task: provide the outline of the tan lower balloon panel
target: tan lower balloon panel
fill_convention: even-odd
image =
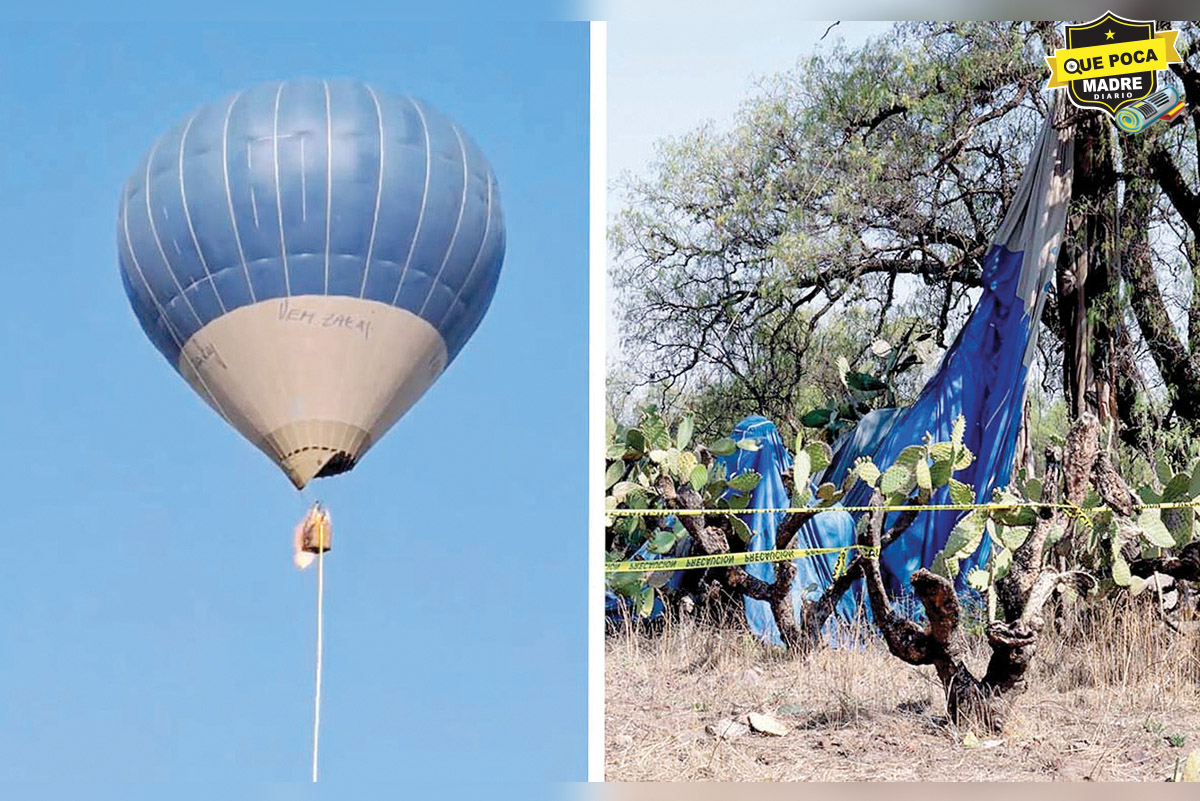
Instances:
[[[241,433],[277,463],[298,489],[319,475],[329,475],[349,469],[427,390],[444,368],[448,357],[443,339],[429,323],[409,311],[374,301],[348,297],[315,295],[267,300],[233,310],[206,325],[185,344],[178,369],[194,389]]]

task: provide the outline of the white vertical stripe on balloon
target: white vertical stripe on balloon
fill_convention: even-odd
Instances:
[[[325,248],[324,279],[324,294],[328,294],[329,288],[331,222],[332,182],[332,123],[330,111],[330,96],[328,82],[322,81],[324,92],[326,123],[327,164],[326,179],[327,196],[326,203]]]
[[[369,85],[363,84],[371,97],[377,113],[379,142],[379,155],[377,189],[372,227],[367,250],[363,276],[359,298],[363,298],[372,259],[381,204],[384,162],[384,133],[382,113],[379,101],[373,89]]]
[[[249,186],[252,215],[252,218],[256,229],[260,227],[260,222],[256,200],[255,189],[253,185]]]
[[[467,200],[469,181],[469,170],[467,156],[461,133],[456,125],[450,123],[458,141],[463,165],[463,185],[461,194],[460,207],[453,235],[448,245],[441,264],[431,283],[428,293],[418,312],[419,316],[423,314],[432,296],[449,260],[450,256],[454,249],[459,234]]]
[[[442,327],[473,277],[485,249],[491,229],[492,209],[492,189],[493,185],[492,174],[488,169],[487,176],[487,215],[484,234],[471,268],[441,319],[436,326],[437,330],[442,333]]]
[[[199,111],[189,119],[181,138],[178,163],[181,198],[184,214],[192,241],[200,261],[223,313],[227,310],[200,247],[190,214],[187,198],[184,176],[184,154],[187,137]]]
[[[228,168],[228,131],[232,110],[237,101],[242,95],[241,91],[233,96],[227,109],[223,125],[222,148],[222,164],[228,211],[240,258],[252,303],[257,301],[253,285],[249,275],[248,268],[233,207]]]
[[[411,262],[412,256],[422,228],[425,214],[431,171],[432,158],[428,128],[424,114],[419,104],[410,96],[409,101],[417,112],[422,124],[424,136],[426,159],[426,168],[421,208],[419,213],[417,226],[414,232],[407,257],[395,292],[390,305],[395,305]]]
[[[307,222],[307,201],[306,178],[306,159],[305,136],[302,134],[298,137],[300,149],[300,174],[301,188],[302,210],[302,222]]]
[[[281,94],[286,82],[281,81],[277,88],[274,105],[272,143],[274,166],[275,189],[279,227],[280,253],[285,281],[285,293],[286,297],[291,297],[289,269],[287,258],[285,234],[284,229],[280,181],[279,158],[278,146],[279,142],[278,129],[278,116]]]

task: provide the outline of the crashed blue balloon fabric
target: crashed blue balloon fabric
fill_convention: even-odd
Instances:
[[[1037,327],[1053,277],[1070,195],[1073,152],[1071,129],[1062,122],[1064,107],[1059,95],[1034,147],[1021,184],[986,257],[982,273],[983,293],[966,323],[914,404],[904,408],[872,411],[838,444],[830,465],[812,481],[814,485],[827,480],[839,486],[858,457],[869,456],[881,467],[889,466],[905,447],[921,443],[928,432],[937,441],[949,441],[954,420],[962,413],[967,422],[964,442],[977,458],[955,477],[974,486],[977,503],[991,500],[993,490],[1009,483],[1025,394],[1026,377],[1035,352]],[[964,512],[922,512],[904,534],[885,550],[880,560],[893,597],[911,594],[909,580],[914,570],[931,564]],[[761,451],[741,451],[727,458],[731,476],[753,468],[763,476],[751,499],[752,507],[790,507],[780,476],[792,463],[773,424],[758,416],[744,419],[734,430],[734,439],[750,436],[763,438]],[[853,543],[856,515],[842,511],[819,514],[803,526],[794,547],[841,547]],[[800,598],[814,596],[831,582],[836,556],[801,559],[791,596],[800,612]],[[776,531],[784,515],[743,515],[754,535],[749,550],[774,548]],[[746,615],[750,627],[763,639],[779,643],[779,635],[767,603],[746,599]],[[960,590],[970,568],[987,562],[991,547],[986,536],[977,551],[961,565]],[[842,619],[852,618],[862,599],[860,587],[843,596],[836,613]],[[841,502],[844,507],[868,504],[872,490],[860,482]],[[773,580],[774,566],[763,564],[747,568],[762,580]],[[947,487],[934,492],[931,503],[949,503]]]
[[[731,455],[717,458],[730,477],[753,470],[760,474],[760,481],[750,494],[749,509],[778,509],[792,506],[781,473],[791,469],[793,457],[787,450],[774,423],[761,416],[755,415],[741,420],[730,435],[735,442],[753,438],[757,444],[757,450],[739,448]],[[843,547],[854,543],[854,521],[846,511],[836,510],[821,514],[801,527],[791,548]],[[803,600],[815,600],[832,581],[838,557],[836,553],[796,559],[797,573],[790,593],[797,616],[802,614]],[[753,537],[746,550],[755,552],[775,549],[778,527],[786,517],[786,513],[757,511],[740,517],[750,528]],[[747,621],[756,635],[779,644],[780,635],[768,603],[747,597],[744,601]],[[774,583],[775,567],[772,563],[757,563],[746,566],[747,573],[765,582]],[[843,595],[837,607],[838,617],[851,618],[857,605],[857,592]]]
[[[840,484],[858,456],[870,456],[881,468],[890,465],[904,448],[921,442],[928,432],[935,441],[949,441],[954,421],[961,413],[966,421],[964,443],[976,457],[973,463],[954,477],[973,486],[977,503],[990,502],[994,490],[1009,483],[1023,408],[1028,371],[1035,354],[1038,323],[1052,284],[1069,201],[1073,154],[1071,129],[1064,123],[1061,92],[1034,148],[1022,181],[984,261],[982,276],[983,292],[972,313],[916,401],[902,410],[878,412],[868,429],[857,433],[839,449],[823,480]],[[964,512],[923,512],[880,559],[893,595],[910,593],[909,577],[917,569],[931,564]],[[970,569],[987,562],[991,544],[985,536],[978,550],[961,564],[960,590]],[[842,500],[847,507],[867,504],[872,490],[860,483]],[[949,503],[948,487],[935,490],[930,503]]]

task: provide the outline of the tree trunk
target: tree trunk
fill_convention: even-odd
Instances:
[[[1059,307],[1064,341],[1064,381],[1071,417],[1078,419],[1088,410],[1097,415],[1105,428],[1117,419],[1114,352],[1117,299],[1117,272],[1114,265],[1116,205],[1116,187],[1113,146],[1110,124],[1097,113],[1083,113],[1075,128],[1076,143],[1072,190],[1072,205],[1063,246],[1057,265]]]

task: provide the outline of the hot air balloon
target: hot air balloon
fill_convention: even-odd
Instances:
[[[495,175],[480,150],[455,123],[418,99],[385,93],[361,82],[305,80],[267,83],[235,94],[186,116],[154,143],[123,187],[118,226],[120,273],[134,312],[150,341],[203,399],[282,469],[298,489],[317,477],[346,472],[419,399],[455,357],[481,322],[496,288],[505,249],[505,227]]]

